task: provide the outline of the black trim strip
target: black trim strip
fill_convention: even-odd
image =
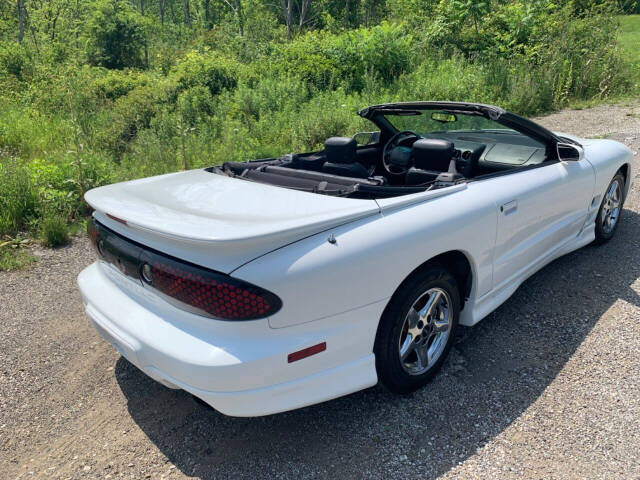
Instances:
[[[137,281],[144,287],[150,289],[171,304],[183,310],[213,319],[224,321],[245,321],[263,319],[276,313],[282,308],[282,301],[277,295],[265,289],[222,272],[210,269],[163,253],[123,236],[107,227],[91,216],[87,223],[88,233],[94,244],[100,259],[116,267],[125,275],[132,279]],[[266,315],[243,318],[227,318],[214,315],[202,309],[173,297],[154,287],[153,284],[143,278],[142,269],[145,264],[152,264],[162,262],[177,264],[182,271],[189,271],[215,279],[220,282],[237,287],[264,298],[272,307]]]

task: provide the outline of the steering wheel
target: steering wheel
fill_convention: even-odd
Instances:
[[[383,150],[382,161],[384,169],[391,175],[403,175],[408,169],[408,157],[405,161],[393,163],[391,157],[393,149],[399,145],[401,139],[412,136],[418,139],[423,137],[412,131],[406,129],[405,131],[401,131],[393,135],[385,145]]]

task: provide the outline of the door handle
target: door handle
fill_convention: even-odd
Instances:
[[[517,210],[517,202],[518,201],[514,200],[500,206],[500,211],[505,215],[512,213]]]

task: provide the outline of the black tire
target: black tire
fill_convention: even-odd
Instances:
[[[597,245],[603,244],[610,240],[614,235],[620,221],[620,217],[622,210],[624,192],[625,180],[622,173],[618,172],[607,187],[604,194],[595,222],[595,239],[593,243]],[[606,206],[608,200],[607,195],[615,181],[621,187],[619,192],[620,198],[619,211],[612,229],[607,229],[603,217]]]
[[[374,349],[377,373],[382,384],[393,392],[403,394],[412,392],[420,388],[430,381],[441,367],[448,354],[455,337],[458,324],[460,308],[460,294],[456,280],[450,272],[442,266],[435,264],[422,270],[405,280],[395,293],[384,311],[378,329]],[[433,289],[440,289],[447,293],[451,302],[451,311],[452,315],[448,337],[444,348],[434,362],[424,373],[416,374],[411,374],[407,372],[400,358],[400,345],[401,335],[406,335],[404,328],[407,315],[416,302],[427,292]]]

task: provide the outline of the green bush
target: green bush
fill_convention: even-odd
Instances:
[[[286,77],[278,78],[267,76],[259,79],[252,84],[243,84],[238,86],[230,100],[234,104],[230,108],[230,114],[236,113],[248,118],[258,119],[264,116],[272,116],[274,112],[280,112],[293,109],[297,110],[302,104],[310,99],[311,95],[310,89],[303,81],[296,77]]]
[[[104,156],[86,153],[84,157],[69,153],[55,158],[43,159],[39,158],[33,159],[25,165],[32,185],[38,194],[40,208],[36,215],[41,216],[43,211],[62,216],[72,222],[87,213],[87,207],[82,197],[82,193],[92,188],[114,182],[117,178],[114,172],[114,163]]]
[[[233,89],[237,84],[237,78],[241,68],[239,63],[235,61],[207,48],[204,52],[192,51],[187,54],[174,68],[171,73],[181,89],[187,89],[191,87],[200,86],[207,87],[212,95],[216,95],[225,89]]]
[[[20,230],[25,229],[31,220],[37,217],[39,202],[37,194],[27,170],[18,161],[0,156],[0,198],[0,234],[14,234]]]
[[[621,11],[627,14],[640,14],[640,0],[618,0]]]
[[[256,126],[256,132],[264,132],[265,136],[263,142],[267,143],[269,137],[278,139],[281,145],[278,154],[289,151],[296,152],[318,150],[328,137],[339,135],[352,135],[360,131],[372,129],[372,124],[356,115],[356,111],[367,104],[378,102],[379,98],[370,97],[366,98],[357,93],[350,94],[341,89],[329,92],[322,92],[305,103],[300,105],[296,112],[284,112],[280,115],[276,114],[271,118],[266,118]],[[268,124],[274,125],[271,129]]]
[[[136,87],[127,94],[116,99],[112,108],[101,113],[102,117],[99,121],[105,126],[98,132],[98,143],[116,158],[120,158],[129,145],[140,131],[150,127],[151,121],[162,109],[166,105],[175,102],[175,89],[172,84],[165,81]]]
[[[202,123],[213,114],[214,108],[213,99],[208,89],[203,86],[194,86],[180,93],[177,100],[177,106],[183,123],[185,127],[194,127]]]
[[[22,158],[27,159],[49,152],[67,148],[70,140],[71,130],[68,122],[59,115],[43,113],[37,109],[9,103],[0,103],[0,148],[17,154]]]
[[[32,74],[33,67],[31,57],[25,46],[14,42],[0,42],[0,73],[2,73],[15,76],[18,80],[23,80],[28,76]]]
[[[281,75],[290,76],[298,76],[320,89],[328,89],[340,86],[356,90],[363,89],[365,72],[375,72],[383,83],[389,83],[400,74],[409,69],[413,55],[413,36],[400,25],[384,23],[375,27],[358,29],[335,35],[325,31],[310,32],[283,46],[276,53],[272,68]]]
[[[69,230],[65,219],[59,216],[51,216],[47,215],[40,221],[40,234],[43,245],[50,247],[57,247],[65,245],[69,242]]]
[[[448,59],[432,58],[425,61],[418,65],[414,71],[400,78],[398,84],[397,98],[407,100],[430,100],[434,99],[456,101],[485,101],[490,96],[487,87],[487,78],[484,70],[478,65],[473,64],[461,56],[454,56]]]
[[[137,14],[131,3],[126,0],[96,0],[86,24],[86,53],[88,61],[92,64],[110,68],[120,69],[130,67],[138,67],[143,65],[142,49],[146,40],[144,19]]]
[[[604,3],[609,3],[612,7],[616,7],[621,13],[628,14],[640,14],[640,0],[613,0]],[[588,10],[593,8],[593,7],[603,3],[603,0],[573,0],[577,8],[581,10]]]
[[[618,26],[613,16],[598,14],[585,16],[570,22],[559,22],[555,40],[549,39],[549,48],[539,55],[538,66],[554,73],[554,93],[557,106],[565,105],[570,98],[585,99],[597,97],[605,97],[625,90],[628,84],[627,74],[616,46],[616,34]]]
[[[99,98],[114,100],[126,95],[137,87],[148,85],[152,80],[146,74],[133,70],[127,70],[123,71],[117,70],[110,70],[99,68],[95,68],[94,76],[90,81],[91,94]]]

